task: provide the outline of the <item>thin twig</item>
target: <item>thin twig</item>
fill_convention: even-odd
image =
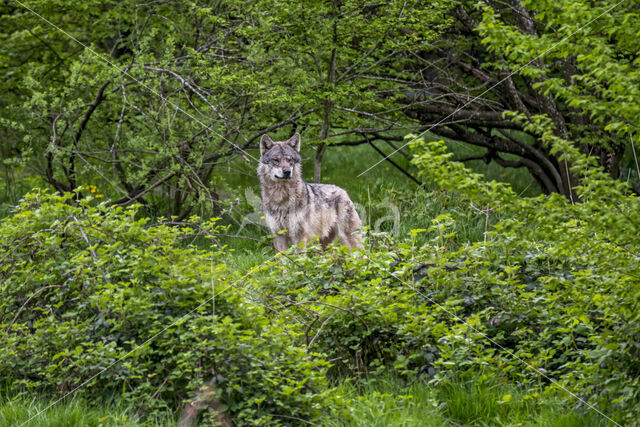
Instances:
[[[172,373],[170,373],[164,380],[158,388],[154,393],[149,399],[149,401],[152,401],[160,392],[164,387],[169,379]]]
[[[372,141],[368,140],[369,145],[385,159],[382,160],[385,160],[393,165],[397,169],[410,179],[420,186],[422,188],[424,188],[424,184],[413,176],[389,157],[376,146],[374,145]]]
[[[250,240],[258,242],[262,242],[262,240],[257,238],[252,237],[243,235],[238,235],[223,233],[213,233],[207,230],[200,225],[196,223],[191,222],[171,221],[165,221],[163,222],[150,224],[145,227],[147,228],[164,225],[175,226],[186,226],[196,228],[200,230],[205,235],[211,237],[215,240],[218,245],[221,244],[214,238],[219,236],[224,237],[236,238]]]
[[[99,260],[95,251],[93,250],[92,245],[84,231],[84,229],[80,224],[79,220],[74,216],[73,215],[69,217],[74,220],[78,226],[81,233],[84,239],[88,246],[89,251],[92,255],[94,262],[97,266]],[[105,284],[108,282],[104,270],[101,265],[100,269],[102,274],[103,280]]]
[[[632,150],[634,158],[636,169],[638,176],[639,180],[640,178],[640,169],[637,158],[634,143],[631,134],[629,134],[630,139],[631,143]]]
[[[306,345],[309,347],[313,344],[320,334],[320,333],[328,321],[336,314],[341,310],[336,310],[328,316],[322,323],[318,329],[316,333],[309,343]]]
[[[44,287],[43,287],[38,290],[31,295],[22,305],[17,312],[13,319],[9,325],[6,330],[7,333],[11,331],[12,326],[15,322],[23,309],[36,295],[49,288],[58,288],[66,286],[64,285],[49,285]]]
[[[329,306],[346,312],[357,318],[369,331],[370,329],[366,322],[362,318],[362,317],[357,314],[352,310],[329,303],[321,301],[315,300],[308,300],[297,303],[292,301],[288,301],[290,305],[300,306],[304,304],[317,304]]]

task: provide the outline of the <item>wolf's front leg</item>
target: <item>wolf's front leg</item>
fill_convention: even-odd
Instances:
[[[288,239],[286,235],[278,234],[277,233],[274,239],[274,247],[276,251],[277,252],[281,252],[287,249],[288,247]]]
[[[300,235],[298,239],[293,241],[293,245],[294,244],[297,246],[296,251],[296,253],[300,254],[305,252],[307,248],[306,247],[308,243],[312,240],[312,236],[309,235],[305,233],[301,235]]]

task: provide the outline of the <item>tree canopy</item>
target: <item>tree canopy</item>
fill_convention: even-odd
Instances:
[[[569,0],[554,2],[538,0],[481,3],[462,1],[368,3],[364,1],[285,2],[264,0],[249,2],[88,2],[79,8],[68,2],[38,1],[3,5],[2,59],[3,153],[5,171],[25,168],[59,191],[70,191],[82,184],[103,182],[116,204],[149,203],[162,213],[185,217],[199,204],[216,209],[221,178],[215,172],[238,156],[256,161],[255,144],[262,133],[299,133],[315,147],[314,181],[320,181],[323,155],[331,144],[370,144],[379,153],[376,140],[395,151],[406,132],[426,132],[484,148],[482,152],[459,160],[495,162],[504,167],[527,168],[545,193],[558,192],[570,198],[577,183],[560,157],[546,149],[539,138],[505,113],[549,116],[558,136],[572,140],[616,178],[630,167],[621,160],[637,134],[638,101],[637,6],[628,2],[602,1],[595,5]]]
[[[337,142],[358,143],[377,134],[416,127],[402,112],[407,64],[420,51],[425,50],[447,24],[448,2],[406,4],[400,1],[370,5],[363,1],[294,3],[273,1],[192,3],[188,2],[138,2],[86,3],[81,7],[44,1],[30,3],[29,10],[19,6],[5,6],[7,26],[3,34],[2,58],[6,58],[3,102],[8,107],[2,125],[8,141],[4,155],[34,171],[58,191],[69,191],[98,179],[108,185],[117,205],[138,202],[156,203],[164,213],[185,217],[197,203],[215,204],[216,200],[215,169],[239,154],[249,162],[257,159],[250,151],[264,132],[303,132],[307,140],[318,143],[314,178],[319,181],[322,156],[328,144]],[[398,133],[388,138],[402,139]]]

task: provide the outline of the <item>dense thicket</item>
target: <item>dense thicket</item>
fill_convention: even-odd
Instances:
[[[582,408],[626,424],[638,418],[640,367],[640,321],[636,310],[640,295],[637,272],[640,267],[638,198],[625,195],[604,170],[594,168],[581,179],[587,184],[577,190],[584,203],[576,204],[561,196],[518,199],[508,186],[486,182],[449,160],[442,143],[417,143],[415,162],[425,176],[503,218],[488,231],[486,241],[459,244],[456,240],[457,223],[445,213],[410,233],[409,240],[393,239],[383,233],[371,234],[363,250],[352,251],[336,246],[323,253],[314,250],[272,258],[241,276],[224,266],[221,252],[198,250],[180,243],[181,238],[203,230],[214,237],[221,230],[204,222],[201,229],[170,228],[135,219],[135,209],[108,208],[88,198],[71,207],[72,196],[29,195],[13,216],[3,221],[0,229],[2,292],[0,335],[5,343],[0,369],[5,387],[23,387],[62,396],[80,386],[77,392],[102,400],[116,393],[136,399],[138,413],[147,415],[159,409],[180,410],[186,404],[208,410],[220,421],[228,417],[237,423],[295,424],[299,420],[312,421],[349,407],[349,400],[333,394],[325,379],[374,377],[385,374],[442,385],[468,374],[513,383],[526,393],[523,400],[554,396],[565,400],[568,407]],[[549,144],[564,145],[576,174],[590,161],[564,140],[554,140]],[[202,383],[212,384],[207,394],[196,393]]]
[[[314,354],[291,344],[290,332],[284,322],[266,317],[264,308],[251,303],[244,295],[247,287],[241,274],[228,269],[220,251],[205,251],[182,245],[180,240],[194,230],[150,224],[147,219],[136,219],[136,208],[109,208],[104,204],[93,206],[91,199],[84,199],[75,206],[68,205],[73,195],[28,194],[15,214],[0,224],[0,343],[0,381],[2,386],[14,392],[33,390],[60,398],[77,394],[104,401],[119,395],[135,402],[138,415],[151,416],[167,409],[180,412],[186,402],[198,401],[200,387],[207,386],[205,409],[209,409],[212,416],[232,417],[237,424],[252,425],[285,422],[279,416],[310,420],[329,409],[324,373],[328,364]],[[203,224],[210,234],[219,231],[214,223]]]

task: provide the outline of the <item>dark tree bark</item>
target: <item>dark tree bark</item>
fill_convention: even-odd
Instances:
[[[457,23],[432,51],[420,53],[423,62],[416,61],[414,72],[421,77],[411,85],[404,100],[404,112],[434,134],[488,149],[485,154],[467,159],[493,161],[504,167],[526,167],[545,193],[559,192],[575,202],[575,187],[581,183],[570,172],[570,166],[546,148],[538,136],[503,115],[505,111],[516,111],[528,116],[545,114],[553,121],[557,136],[577,142],[583,152],[594,157],[614,178],[618,178],[624,145],[597,148],[592,145],[580,145],[581,129],[599,129],[589,115],[568,107],[555,99],[552,93],[544,94],[534,88],[546,79],[541,77],[534,79],[491,65],[507,61],[486,50],[476,30],[477,20],[481,19],[476,9],[463,3],[452,11]],[[508,3],[489,1],[493,8],[500,12],[501,17],[526,35],[538,35],[537,23],[520,0],[508,0]],[[530,65],[542,69],[553,67],[568,81],[578,71],[572,66],[573,57],[562,63],[546,64],[543,59],[535,59]],[[519,156],[517,161],[506,160],[504,154]],[[439,65],[425,68],[424,63]]]

